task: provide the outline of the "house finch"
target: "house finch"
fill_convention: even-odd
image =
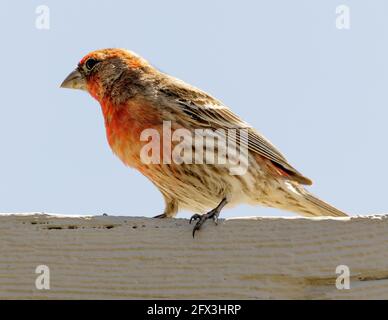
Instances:
[[[312,181],[304,176],[288,163],[284,156],[265,138],[222,103],[203,91],[159,71],[138,55],[124,49],[104,49],[89,53],[79,62],[78,67],[62,82],[61,87],[88,91],[100,103],[104,118],[108,142],[114,152],[125,164],[138,170],[149,179],[161,192],[166,203],[164,213],[159,218],[174,217],[180,208],[196,212],[189,221],[196,221],[193,231],[193,235],[209,217],[216,222],[223,207],[230,207],[239,203],[257,204],[296,212],[304,216],[347,216],[343,212],[320,200],[307,191],[302,185],[312,185]],[[179,142],[163,138],[156,158],[165,160],[159,162],[145,161],[141,154],[149,139],[145,141],[141,134],[148,130],[161,136],[166,133],[164,129],[165,123],[170,123],[171,132],[181,129],[194,134],[199,129],[203,129],[205,141],[217,130],[223,133],[218,137],[229,138],[231,129],[237,131],[235,143],[239,149],[246,149],[246,171],[241,174],[231,174],[232,161],[208,163],[197,161],[176,161],[177,155],[171,155],[171,148],[177,146]],[[194,152],[195,159],[202,150],[189,146],[186,140],[185,150]],[[217,146],[213,151],[212,156],[226,152],[224,147]],[[226,160],[235,160],[232,154],[227,153]]]

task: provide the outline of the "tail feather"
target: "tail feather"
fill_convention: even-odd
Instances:
[[[349,215],[340,210],[321,200],[312,194],[299,184],[292,183],[293,188],[288,188],[288,195],[293,199],[292,201],[288,200],[288,204],[293,211],[295,211],[304,216],[322,216],[345,217]]]
[[[304,199],[308,202],[312,204],[312,213],[317,213],[317,215],[322,216],[328,216],[341,217],[348,216],[347,214],[342,211],[339,210],[327,203],[323,201],[311,194],[305,190],[304,189],[303,195]],[[316,208],[318,210],[313,210]]]

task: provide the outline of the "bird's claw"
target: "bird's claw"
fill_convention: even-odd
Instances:
[[[201,225],[199,224],[199,220],[194,227],[192,233],[193,239],[195,236],[195,232],[200,229]]]
[[[194,239],[195,235],[195,234],[197,230],[201,230],[200,229],[204,223],[204,222],[210,218],[212,218],[215,224],[218,225],[218,211],[214,210],[211,210],[211,211],[203,215],[195,214],[190,218],[189,223],[191,224],[192,221],[194,221],[198,220],[195,225],[192,233]]]
[[[160,219],[167,218],[167,216],[164,212],[163,214],[160,214],[153,217],[155,219]]]
[[[201,215],[197,214],[195,214],[190,218],[189,223],[190,225],[192,222],[193,221],[197,221],[195,220],[201,219]]]

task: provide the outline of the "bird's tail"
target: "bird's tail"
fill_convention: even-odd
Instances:
[[[311,211],[313,216],[328,216],[341,217],[348,216],[347,214],[340,210],[321,200],[310,193],[304,189],[303,188],[304,193],[303,196],[306,201],[311,207]]]
[[[319,216],[323,216],[344,217],[348,215],[342,211],[319,199],[301,186],[297,184],[293,184],[291,193],[289,188],[289,190],[287,199],[288,205],[291,210],[296,212],[304,216],[310,217]]]

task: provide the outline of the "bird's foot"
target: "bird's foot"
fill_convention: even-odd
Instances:
[[[167,218],[167,216],[164,212],[163,214],[160,214],[153,217],[154,218],[160,219],[165,218]]]
[[[206,220],[211,219],[215,222],[216,226],[218,224],[218,220],[219,210],[216,208],[203,215],[195,214],[191,217],[189,223],[191,224],[192,221],[197,221],[193,229],[192,235],[194,239],[195,233],[196,231],[200,230],[200,229]]]

